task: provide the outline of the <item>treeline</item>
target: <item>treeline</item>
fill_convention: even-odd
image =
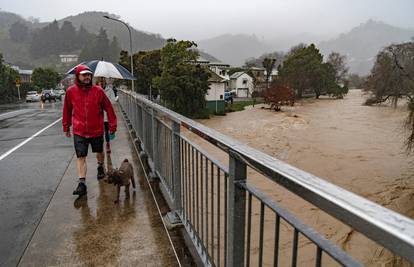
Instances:
[[[273,69],[277,69],[278,73],[276,79],[272,81],[273,85],[287,86],[291,88],[295,91],[296,97],[300,98],[305,94],[313,94],[317,98],[322,95],[329,95],[340,98],[348,92],[349,81],[348,76],[348,68],[346,65],[346,57],[335,52],[330,53],[326,60],[314,44],[307,45],[303,44],[292,47],[288,53],[279,52],[267,53],[258,58],[252,58],[247,60],[242,68],[236,68],[231,70],[230,74],[235,71],[246,70],[249,75],[253,77],[253,84],[258,83],[253,71],[251,71],[252,67],[263,67],[266,71],[265,83],[269,83],[271,73]]]
[[[189,41],[178,41],[174,39],[169,39],[164,47],[160,50],[142,51],[133,55],[134,65],[134,74],[137,79],[135,83],[135,90],[139,93],[149,95],[151,89],[151,95],[155,96],[159,94],[163,105],[179,113],[192,118],[207,118],[209,113],[206,108],[205,95],[209,87],[208,80],[210,76],[209,71],[205,67],[195,64],[199,54],[195,49],[196,43]],[[130,56],[126,51],[122,51],[119,63],[130,71]]]
[[[10,67],[4,63],[3,58],[3,56],[0,52],[0,103],[8,103],[13,101],[17,99],[18,95],[16,88],[15,83],[16,80],[19,76],[18,72]]]
[[[101,28],[98,34],[89,33],[82,25],[78,30],[68,21],[64,21],[60,28],[59,24],[56,20],[41,29],[36,29],[32,30],[27,26],[21,22],[17,22],[11,25],[9,32],[10,39],[15,42],[24,43],[28,43],[30,54],[34,59],[55,55],[70,53],[75,51],[80,54],[80,60],[98,59],[102,58],[109,61],[114,61],[118,60],[120,49],[119,43],[116,36],[110,41],[105,30]]]

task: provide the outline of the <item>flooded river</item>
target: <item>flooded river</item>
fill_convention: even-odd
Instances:
[[[408,156],[405,152],[403,144],[404,139],[403,122],[407,114],[406,107],[402,105],[395,109],[387,105],[370,107],[361,105],[365,99],[360,90],[351,90],[344,99],[307,99],[295,104],[295,107],[283,107],[281,112],[272,111],[261,106],[250,107],[243,111],[215,117],[200,122],[268,154],[393,210],[414,219],[414,155]],[[340,222],[289,192],[269,181],[253,171],[248,170],[248,181],[282,204],[304,221],[368,266],[399,266],[403,264],[400,259]],[[308,240],[300,239],[300,247],[305,248],[299,264],[303,266],[309,265],[315,252]],[[292,241],[286,240],[281,246],[282,252],[290,253]],[[220,160],[227,163],[226,155],[218,151],[211,152]],[[265,240],[265,245],[273,245],[273,235],[269,235]],[[290,264],[290,259],[281,257],[282,266]],[[272,259],[265,257],[265,265],[272,265]],[[270,218],[268,228],[274,227]]]

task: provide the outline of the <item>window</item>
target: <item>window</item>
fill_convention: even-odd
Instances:
[[[247,84],[247,79],[243,79],[242,84],[245,85]]]
[[[220,100],[224,99],[223,98],[223,95],[220,95]]]

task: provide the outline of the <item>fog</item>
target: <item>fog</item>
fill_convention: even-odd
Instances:
[[[37,18],[42,22],[59,19],[87,11],[104,11],[116,14],[137,29],[160,34],[165,38],[172,37],[183,39],[200,40],[227,33],[238,34],[254,34],[261,39],[272,39],[279,35],[307,33],[323,37],[333,36],[341,32],[345,32],[369,19],[381,20],[386,23],[401,27],[414,28],[414,21],[411,16],[414,9],[414,0],[368,0],[362,1],[346,0],[270,0],[244,1],[229,0],[225,1],[213,0],[206,1],[194,0],[186,0],[164,1],[160,0],[140,1],[127,0],[123,1],[93,0],[83,1],[75,0],[71,1],[51,0],[16,0],[12,1],[0,0],[0,6],[1,10],[17,13],[27,18],[32,17]]]

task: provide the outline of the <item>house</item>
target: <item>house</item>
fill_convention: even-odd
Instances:
[[[252,74],[256,79],[258,83],[266,82],[266,69],[262,67],[252,67],[249,69]]]
[[[229,89],[233,91],[234,90],[236,94],[237,97],[250,97],[253,91],[253,78],[245,72],[236,72],[230,76],[230,82]]]
[[[31,83],[31,79],[33,72],[33,70],[19,70],[20,82],[23,83]]]
[[[224,95],[227,85],[227,80],[226,78],[221,76],[210,70],[209,71],[211,76],[210,77],[208,81],[209,81],[209,88],[205,97],[206,101],[206,107],[211,111],[217,113],[224,113],[225,108]]]
[[[220,62],[210,62],[208,65],[209,69],[228,80],[230,79],[228,72],[228,69],[231,67],[229,66],[231,65]]]
[[[31,79],[33,72],[33,70],[25,70],[21,69],[17,66],[10,66],[19,73],[19,79],[20,83],[31,83]]]
[[[60,59],[62,63],[77,63],[79,58],[79,56],[77,55],[59,55]]]

